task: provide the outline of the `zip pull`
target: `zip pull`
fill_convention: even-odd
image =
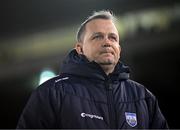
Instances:
[[[113,86],[110,79],[108,77],[105,81],[105,85],[106,89],[111,90],[113,89]]]
[[[113,85],[110,79],[108,77],[105,81],[105,85],[107,94],[107,102],[108,106],[109,120],[109,128],[112,129],[118,128],[117,127],[117,123],[116,114],[114,106],[113,91]]]

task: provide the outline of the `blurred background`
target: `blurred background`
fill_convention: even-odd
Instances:
[[[61,64],[66,54],[74,47],[76,31],[81,22],[87,18],[92,12],[104,9],[112,10],[119,20],[118,27],[120,34],[122,50],[121,60],[131,68],[131,79],[135,80],[146,86],[149,90],[155,94],[158,99],[160,107],[169,124],[170,128],[179,128],[180,116],[179,108],[180,91],[179,87],[180,69],[179,71],[180,63],[180,1],[178,0],[115,0],[28,0],[8,0],[0,2],[0,104],[0,121],[1,119],[0,128],[15,128],[19,117],[32,91],[41,83],[49,78],[59,74],[61,71]]]

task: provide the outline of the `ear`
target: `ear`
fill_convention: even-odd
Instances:
[[[83,54],[83,44],[81,43],[76,43],[75,48],[78,54]]]

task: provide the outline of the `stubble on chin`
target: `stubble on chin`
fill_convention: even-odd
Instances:
[[[103,65],[114,65],[115,64],[114,61],[113,61],[110,59],[106,60],[97,62],[98,64]]]

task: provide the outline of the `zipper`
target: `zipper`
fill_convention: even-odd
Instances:
[[[108,107],[109,119],[110,129],[114,129],[117,128],[116,122],[117,123],[116,119],[115,106],[114,105],[113,92],[112,83],[111,85],[110,79],[107,79],[105,82],[106,89],[107,91],[106,90],[107,94],[107,99]]]

